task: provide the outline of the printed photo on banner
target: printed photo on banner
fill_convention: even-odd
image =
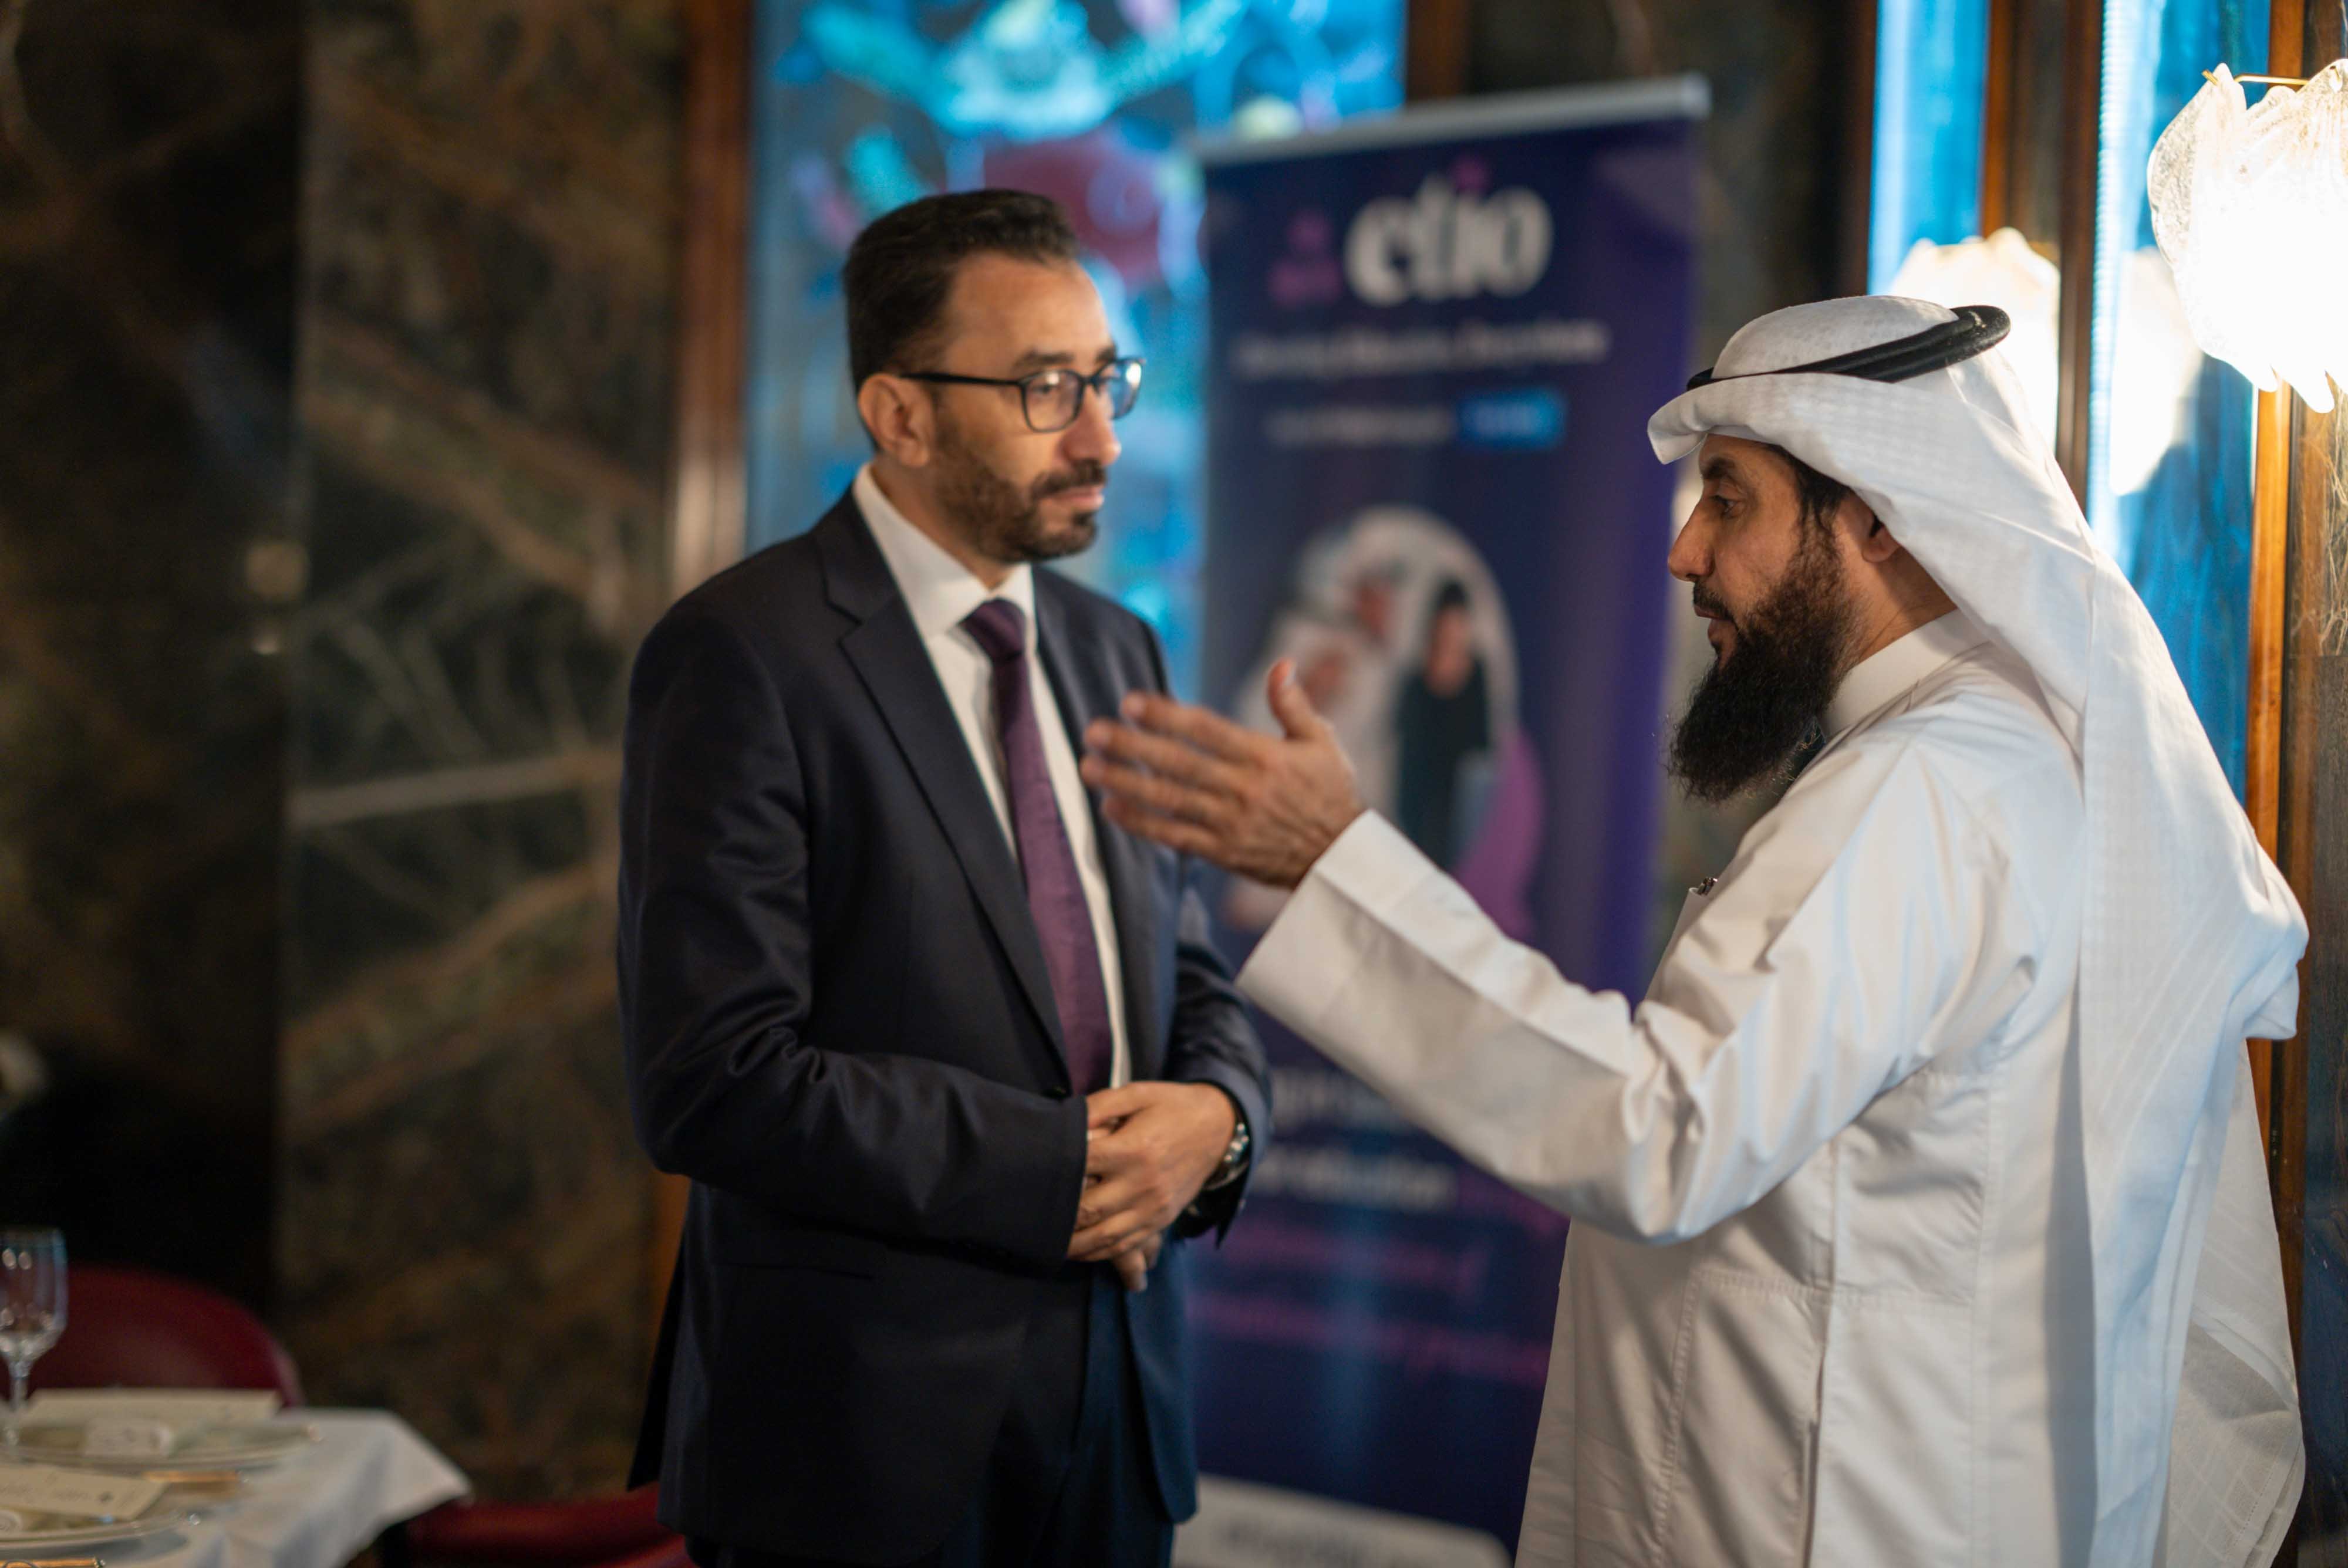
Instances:
[[[1264,679],[1273,663],[1289,659],[1313,703],[1336,728],[1354,765],[1365,803],[1395,822],[1428,856],[1458,876],[1514,936],[1530,933],[1527,890],[1542,832],[1541,770],[1537,752],[1520,724],[1517,704],[1519,658],[1508,607],[1488,563],[1467,535],[1424,507],[1397,504],[1368,507],[1306,541],[1298,555],[1287,598],[1266,628],[1262,651],[1228,698],[1233,712],[1261,728],[1272,727]],[[1235,927],[1261,931],[1276,913],[1282,895],[1257,884],[1235,880],[1223,901],[1223,917]]]

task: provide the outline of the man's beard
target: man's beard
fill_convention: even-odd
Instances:
[[[1840,560],[1825,531],[1804,521],[1804,538],[1786,578],[1753,612],[1735,624],[1731,651],[1699,681],[1672,739],[1668,768],[1691,795],[1702,802],[1723,803],[1763,784],[1790,780],[1823,741],[1825,716],[1840,680],[1853,620]],[[1699,608],[1721,610],[1699,584],[1694,592]]]
[[[952,424],[942,422],[938,435],[938,497],[946,516],[962,528],[970,545],[990,559],[1009,563],[1045,561],[1078,552],[1092,545],[1097,530],[1097,512],[1078,513],[1056,528],[1045,519],[1041,504],[1050,497],[1069,490],[1105,485],[1107,466],[1090,459],[1042,477],[1024,490],[994,472]]]

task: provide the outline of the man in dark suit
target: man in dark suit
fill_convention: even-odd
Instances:
[[[1064,214],[1043,198],[987,190],[924,200],[879,220],[856,241],[843,274],[857,401],[876,456],[813,531],[759,553],[685,597],[649,635],[633,671],[626,738],[619,962],[632,1097],[640,1136],[658,1165],[694,1181],[637,1463],[704,1568],[768,1568],[783,1563],[1164,1564],[1196,1485],[1183,1344],[1182,1238],[1228,1227],[1269,1127],[1266,1065],[1178,857],[1104,822],[1076,776],[1077,735],[1132,690],[1166,689],[1159,646],[1134,616],[1034,564],[1087,546],[1141,367],[1120,356]]]

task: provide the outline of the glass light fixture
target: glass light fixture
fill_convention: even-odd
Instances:
[[[1974,303],[1994,305],[2005,311],[2013,325],[2001,351],[2020,382],[2027,412],[2051,446],[2054,436],[2058,390],[2058,317],[2061,278],[2055,263],[2032,248],[2019,231],[2006,226],[1987,236],[1943,244],[1919,239],[1881,292],[1954,307]]]
[[[2127,254],[2120,272],[2119,329],[2113,377],[2114,400],[2108,455],[2111,493],[2130,496],[2144,487],[2178,438],[2201,362],[2167,265],[2148,248]],[[2054,442],[2059,378],[2059,269],[2013,229],[2005,227],[1986,237],[1944,245],[1919,240],[1884,292],[1950,305],[1987,302],[2005,310],[2013,325],[2001,351],[2021,384],[2025,406],[2050,447]]]
[[[2205,352],[2233,364],[2264,392],[2287,383],[2318,413],[2333,408],[2333,382],[2348,388],[2348,294],[2340,282],[2348,263],[2348,61],[2335,61],[2302,86],[2274,85],[2259,105],[2248,105],[2240,81],[2221,64],[2155,143],[2147,171],[2155,237],[2169,264],[2185,320]]]

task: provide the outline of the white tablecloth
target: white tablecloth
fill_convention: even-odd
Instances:
[[[247,1494],[201,1522],[149,1541],[98,1549],[111,1568],[341,1568],[386,1528],[470,1491],[467,1478],[399,1418],[383,1411],[302,1409],[286,1413],[315,1425],[323,1440],[296,1461],[247,1476]]]

